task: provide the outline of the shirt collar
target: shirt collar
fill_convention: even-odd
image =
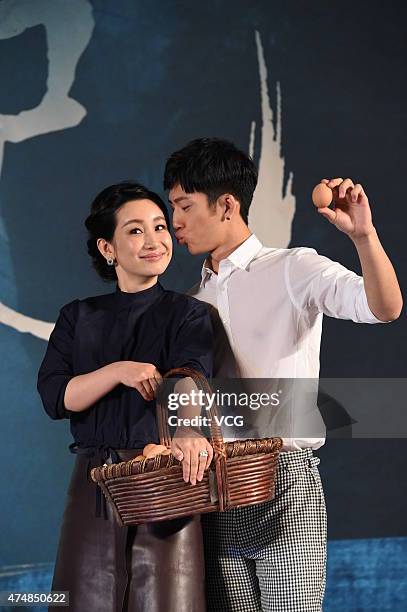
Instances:
[[[235,266],[245,271],[250,263],[263,247],[262,243],[258,239],[253,233],[246,240],[229,255],[226,259],[231,262]],[[201,287],[202,287],[207,278],[214,273],[210,266],[210,261],[208,257],[203,264],[201,272]]]
[[[261,249],[262,249],[263,245],[253,233],[242,244],[229,255],[227,259],[232,262],[234,266],[239,268],[243,270],[246,270],[248,266]]]

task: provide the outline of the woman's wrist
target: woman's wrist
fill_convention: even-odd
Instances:
[[[105,366],[105,369],[107,373],[111,376],[112,380],[115,384],[121,384],[123,378],[122,374],[123,368],[123,362],[121,361],[117,361],[119,362],[114,362]]]
[[[174,433],[174,437],[205,437],[203,432],[201,428],[197,425],[198,426],[186,425],[178,425]]]

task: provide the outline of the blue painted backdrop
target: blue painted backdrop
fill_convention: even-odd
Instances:
[[[222,2],[99,0],[1,0],[0,7],[0,254],[1,258],[0,301],[2,460],[2,532],[0,566],[53,562],[65,492],[73,460],[66,449],[70,441],[68,422],[52,422],[45,416],[35,391],[36,374],[46,346],[46,339],[61,306],[72,299],[111,290],[94,275],[86,250],[83,222],[93,195],[107,184],[133,177],[160,191],[165,158],[173,150],[196,136],[215,135],[231,139],[263,165],[262,186],[257,205],[275,207],[287,201],[287,244],[309,246],[359,272],[357,257],[349,240],[315,214],[309,193],[322,176],[349,176],[363,184],[371,202],[378,231],[404,286],[407,267],[404,233],[406,224],[404,177],[407,105],[405,24],[407,12],[402,3],[284,2],[267,0]],[[393,577],[406,575],[406,547],[405,440],[378,440],[332,440],[319,452],[328,508],[333,568],[343,568],[357,593],[371,593],[365,603],[337,603],[337,609],[375,609],[372,586],[379,575],[365,565],[362,569],[370,587],[364,592],[359,582],[361,574],[350,562],[352,542],[367,540],[353,551],[382,571],[383,546],[395,546],[385,557]],[[343,321],[325,320],[321,359],[323,377],[406,377],[406,324],[404,315],[390,326],[359,326]],[[201,262],[178,247],[163,284],[182,292],[197,279]],[[391,610],[405,610],[402,578],[386,597]],[[339,569],[335,574],[339,591],[330,600],[331,609],[349,587]],[[273,178],[267,198],[267,169]],[[398,566],[389,564],[397,556]]]

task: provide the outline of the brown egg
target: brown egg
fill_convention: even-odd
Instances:
[[[331,204],[332,200],[332,190],[323,183],[319,183],[313,190],[312,195],[312,200],[314,204],[317,208],[322,208],[327,207]]]
[[[167,450],[165,446],[161,445],[154,445],[154,448],[149,451],[146,456],[146,458],[152,458],[160,454],[164,451]],[[144,448],[143,454],[145,453],[145,449]]]
[[[146,445],[143,450],[143,455],[146,457],[157,445],[153,443],[150,443]]]

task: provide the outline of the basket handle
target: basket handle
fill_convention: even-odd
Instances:
[[[210,441],[214,451],[214,458],[220,511],[226,510],[229,506],[229,491],[226,458],[226,451],[223,436],[219,425],[215,417],[219,415],[215,401],[209,408],[210,428]],[[174,377],[180,375],[191,378],[200,390],[202,390],[206,393],[212,394],[212,390],[206,378],[198,371],[194,369],[185,367],[171,369],[163,375],[163,379]],[[157,412],[157,420],[160,443],[168,448],[171,444],[171,439],[168,422],[168,406],[163,404],[159,397],[156,404]]]

